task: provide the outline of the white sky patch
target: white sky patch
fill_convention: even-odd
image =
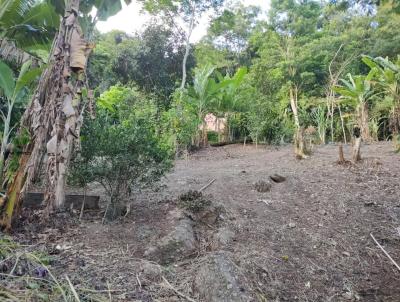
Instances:
[[[123,5],[123,9],[117,14],[104,22],[98,22],[97,27],[100,32],[104,33],[108,32],[112,30],[120,30],[132,34],[139,31],[143,30],[143,25],[148,22],[151,18],[149,14],[142,12],[142,8],[140,4],[136,2],[132,2],[129,6]],[[194,30],[192,35],[191,42],[197,42],[206,34],[208,25],[209,24],[210,14],[205,14],[201,19],[198,24]],[[261,7],[263,11],[267,11],[270,4],[270,0],[240,0],[245,5],[256,5]]]

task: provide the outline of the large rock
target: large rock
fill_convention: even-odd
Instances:
[[[147,261],[141,261],[140,266],[139,276],[138,276],[142,286],[146,286],[151,284],[152,283],[157,283],[161,281],[161,276],[163,271],[161,266],[153,262]]]
[[[225,227],[220,229],[219,229],[217,233],[215,235],[215,241],[219,244],[223,246],[224,246],[232,242],[235,236],[235,232],[228,228],[229,227]]]
[[[196,247],[196,242],[194,233],[193,228],[193,222],[188,218],[181,215],[181,213],[175,212],[171,212],[169,216],[175,219],[173,229],[166,236],[162,237],[158,243],[154,246],[149,248],[145,253],[145,256],[150,259],[158,262],[162,264],[167,264],[173,262],[191,254],[195,251]]]
[[[245,302],[254,301],[251,297],[248,289],[245,284],[241,282],[240,273],[236,266],[234,264],[229,258],[225,252],[218,252],[210,255],[208,258],[205,265],[202,265],[195,278],[194,283],[194,289],[199,293],[200,301],[211,302]]]

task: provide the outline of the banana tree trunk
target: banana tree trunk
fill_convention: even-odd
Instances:
[[[359,126],[361,130],[361,136],[362,140],[367,142],[371,140],[369,128],[369,122],[368,124],[369,119],[368,114],[368,104],[362,101],[358,107],[358,110]]]
[[[23,156],[24,160],[20,160],[20,166],[13,180],[9,183],[5,207],[12,207],[6,203],[12,199],[14,200],[12,208],[17,208],[27,190],[40,171],[42,160],[47,155],[45,203],[47,203],[47,213],[64,206],[65,196],[64,190],[65,184],[65,177],[70,159],[72,155],[75,143],[79,137],[79,131],[82,121],[81,110],[82,90],[85,85],[85,72],[87,59],[90,52],[90,47],[84,39],[78,20],[80,0],[71,0],[66,8],[58,33],[53,45],[48,66],[42,75],[30,106],[26,110],[22,119],[20,132],[24,129],[28,130],[30,135],[30,141],[25,148]],[[9,228],[13,213],[10,209],[5,215],[2,211],[3,216],[0,224]]]
[[[346,133],[345,129],[344,120],[341,109],[340,105],[338,105],[339,112],[341,123],[342,132],[343,134],[344,144],[347,145],[347,140]]]
[[[0,187],[2,183],[3,182],[3,178],[5,155],[9,139],[10,132],[11,117],[14,104],[14,102],[8,102],[7,116],[3,122],[4,122],[3,136],[2,139],[0,153]]]
[[[400,106],[399,101],[398,99],[392,109],[389,120],[389,126],[390,130],[392,133],[392,140],[394,143],[394,147],[396,151],[396,152],[400,152]]]

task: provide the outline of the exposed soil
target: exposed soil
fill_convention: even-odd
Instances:
[[[202,294],[200,278],[196,278],[200,268],[204,276],[204,264],[210,265],[210,258],[229,260],[235,268],[239,291],[245,292],[240,301],[400,301],[400,273],[371,239],[371,232],[394,259],[400,263],[400,159],[389,142],[362,146],[363,160],[357,164],[338,165],[338,147],[330,145],[316,148],[310,158],[300,161],[294,159],[292,147],[261,147],[234,145],[208,148],[191,155],[188,160],[178,160],[174,169],[156,190],[147,190],[136,194],[128,216],[112,223],[101,224],[103,212],[86,212],[81,222],[77,222],[78,212],[71,218],[59,217],[58,224],[34,230],[27,221],[13,236],[17,241],[38,245],[50,252],[59,244],[53,267],[58,274],[67,274],[79,290],[81,279],[97,291],[111,292],[114,301],[187,301],[186,295],[196,301],[212,301]],[[146,256],[146,251],[170,232],[176,222],[171,214],[179,206],[178,197],[190,190],[198,190],[215,178],[215,182],[203,191],[203,197],[224,208],[216,223],[194,222],[193,227],[197,245],[193,252],[176,255],[172,262],[159,266]],[[268,190],[256,190],[255,184],[262,181],[268,184]],[[279,183],[271,181],[270,176],[276,174],[287,178]],[[351,152],[350,147],[344,147],[345,155],[349,160]],[[94,187],[91,193],[101,192]]]

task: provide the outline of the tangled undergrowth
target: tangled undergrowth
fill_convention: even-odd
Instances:
[[[189,190],[189,191],[179,196],[178,205],[181,208],[189,211],[195,213],[197,213],[203,210],[207,207],[211,205],[211,200],[210,200],[203,195],[202,192],[194,190]]]
[[[66,275],[60,276],[52,272],[52,266],[56,261],[52,256],[42,252],[38,252],[34,250],[34,246],[21,245],[13,241],[9,238],[3,236],[0,240],[0,300],[9,302],[26,301],[57,301],[70,302],[96,301],[101,302],[110,300],[111,292],[100,292],[86,288],[82,280],[71,279]]]

